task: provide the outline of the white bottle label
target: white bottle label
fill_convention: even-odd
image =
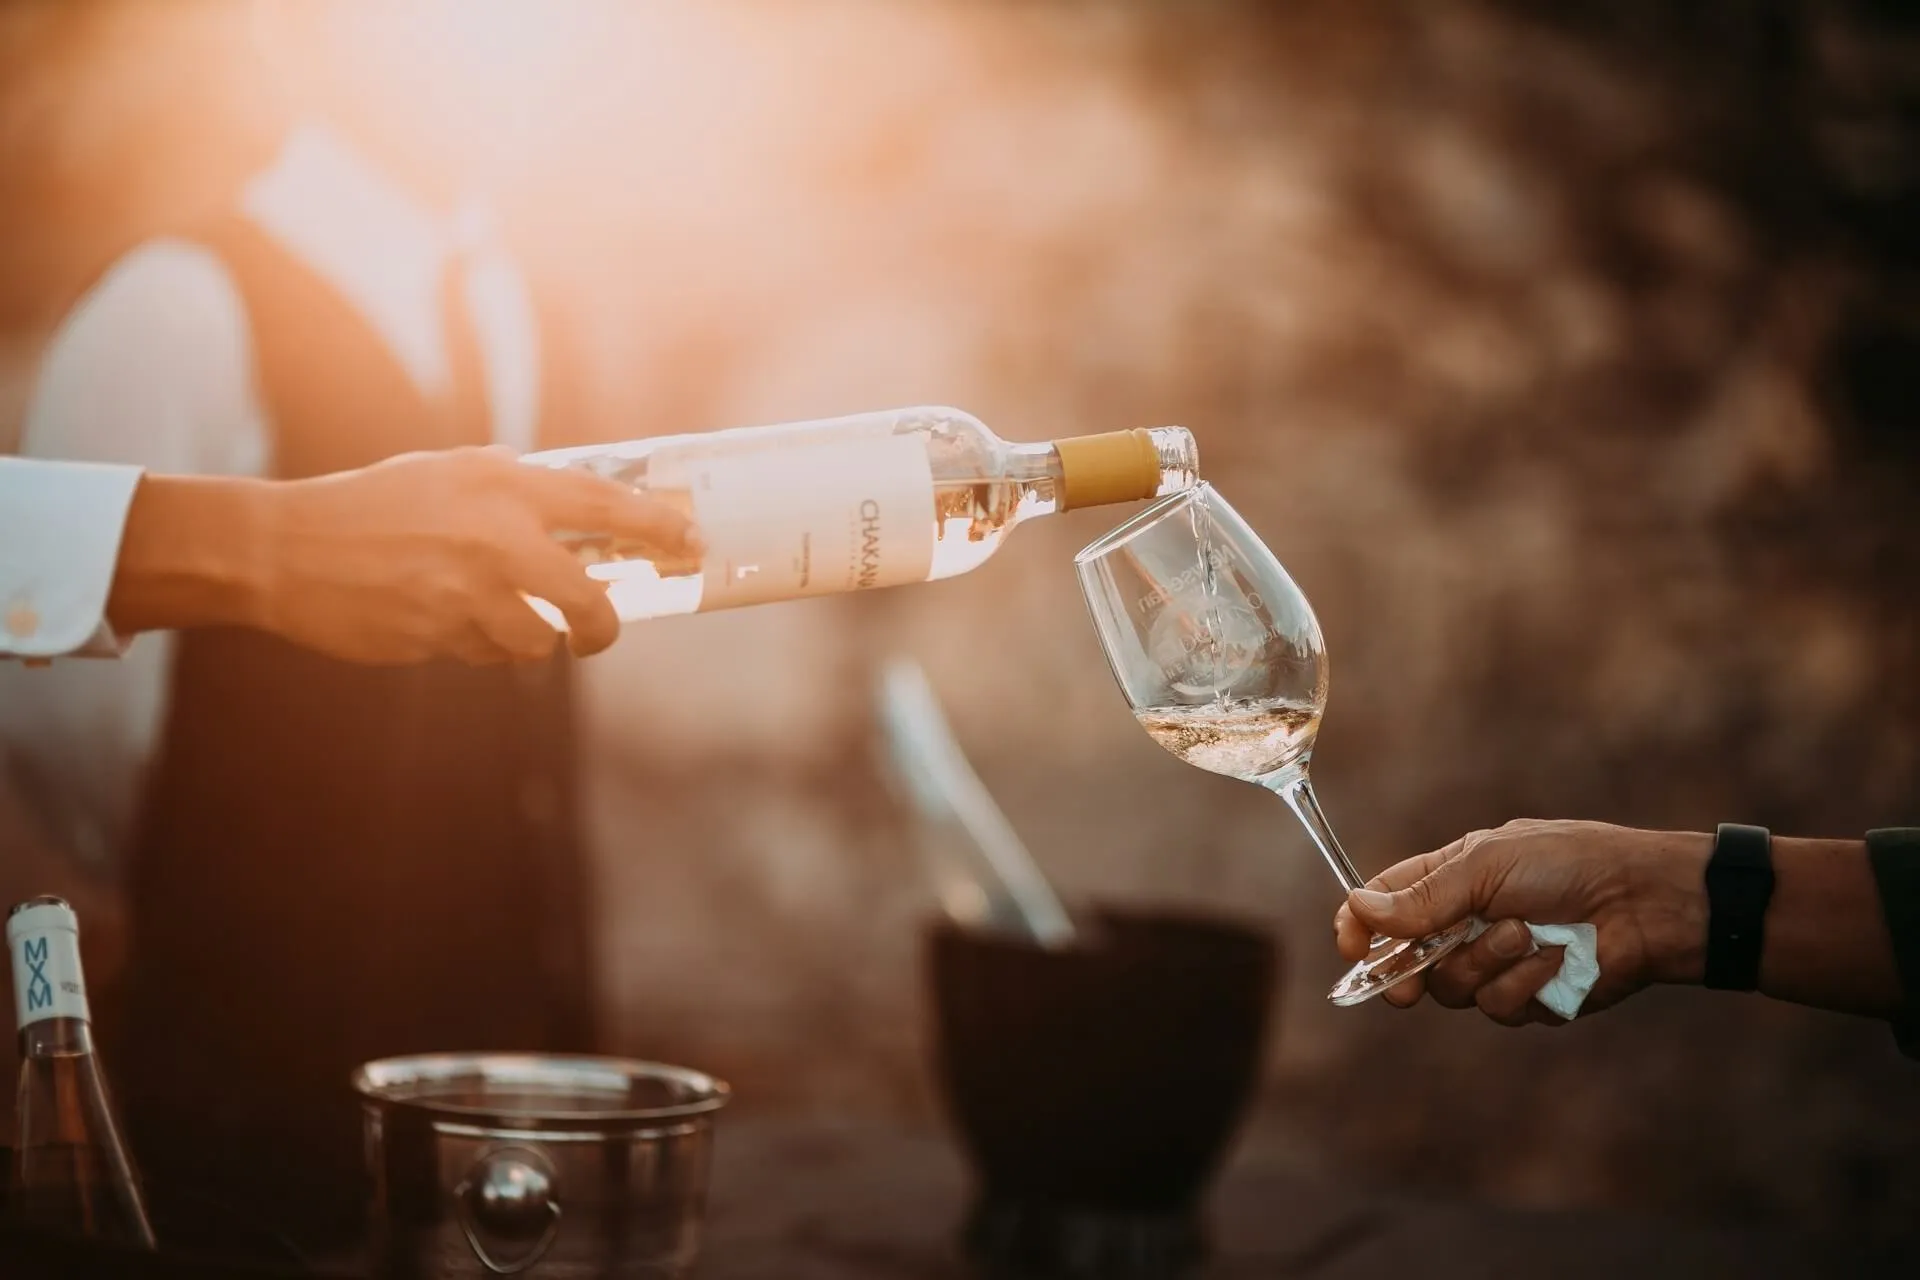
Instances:
[[[706,545],[700,611],[924,581],[931,570],[935,540],[934,489],[926,443],[918,434],[893,435],[883,431],[856,430],[833,437],[764,438],[749,451],[730,441],[710,450],[693,443],[661,449],[649,458],[649,487],[690,490],[696,524]]]
[[[90,1019],[79,952],[77,919],[70,908],[42,904],[16,913],[8,918],[7,935],[16,996],[17,1024],[21,1027],[49,1018]]]

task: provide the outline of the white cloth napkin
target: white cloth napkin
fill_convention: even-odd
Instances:
[[[1561,968],[1533,997],[1560,1018],[1571,1020],[1575,1017],[1599,976],[1597,957],[1597,929],[1589,923],[1540,925],[1528,923],[1528,927],[1537,947],[1564,946]],[[1469,941],[1491,927],[1486,921],[1475,926]]]

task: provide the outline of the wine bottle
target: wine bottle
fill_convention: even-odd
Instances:
[[[15,987],[21,1058],[12,1180],[7,1201],[8,1218],[17,1225],[150,1249],[155,1243],[134,1169],[121,1140],[99,1057],[95,1050],[79,949],[77,916],[68,904],[57,897],[39,897],[13,907],[6,931]]]
[[[676,495],[689,509],[706,548],[700,564],[648,560],[646,549],[582,533],[562,537],[607,585],[618,615],[627,621],[948,578],[974,569],[995,553],[1015,524],[1059,511],[1149,499],[1192,486],[1198,479],[1197,444],[1184,427],[1140,429],[1027,444],[1004,441],[972,415],[949,407],[917,407],[813,421],[537,452],[522,456],[531,465],[580,468],[652,492]],[[559,613],[536,601],[544,617],[563,627]]]

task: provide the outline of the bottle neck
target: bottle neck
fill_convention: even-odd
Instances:
[[[18,1037],[20,1053],[23,1059],[85,1056],[95,1052],[91,1023],[79,1018],[55,1017],[41,1019],[27,1024],[20,1029]]]
[[[1003,478],[1026,483],[1050,480],[1059,483],[1063,474],[1061,460],[1054,442],[1005,442]]]

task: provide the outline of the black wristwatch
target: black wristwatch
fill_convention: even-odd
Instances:
[[[1764,938],[1765,917],[1775,885],[1769,830],[1760,827],[1723,823],[1717,827],[1713,851],[1704,874],[1710,912],[1703,984],[1710,988],[1752,992],[1758,985]]]

